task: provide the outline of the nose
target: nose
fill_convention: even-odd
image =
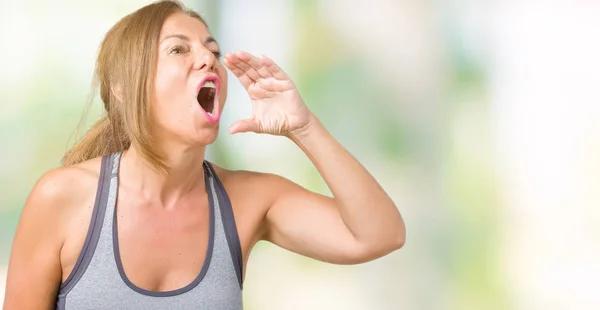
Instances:
[[[205,48],[202,48],[202,49],[196,52],[195,56],[194,65],[194,69],[199,70],[213,71],[215,66],[216,58],[214,54],[209,50]]]

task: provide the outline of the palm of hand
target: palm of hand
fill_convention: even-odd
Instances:
[[[238,78],[248,93],[253,104],[253,114],[252,118],[238,121],[230,127],[230,133],[251,132],[279,135],[286,135],[307,125],[310,118],[310,112],[304,103],[293,82],[273,61],[265,57],[258,58],[243,52],[226,55],[224,63]]]

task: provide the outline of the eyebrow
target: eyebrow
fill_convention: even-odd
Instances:
[[[177,38],[186,41],[191,41],[191,40],[188,36],[181,34],[169,34],[171,35],[167,35],[160,41],[161,43],[168,39],[173,38]],[[211,43],[216,43],[218,46],[218,43],[216,39],[214,37],[210,36],[204,40],[203,45],[207,45]]]

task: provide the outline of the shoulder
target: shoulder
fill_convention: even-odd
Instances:
[[[44,173],[37,181],[30,193],[22,212],[21,221],[34,221],[40,224],[46,223],[53,226],[58,224],[60,225],[55,227],[65,227],[62,225],[69,220],[73,214],[77,212],[76,208],[83,202],[89,199],[90,195],[94,195],[99,175],[101,158],[97,158],[79,164],[70,166],[55,168]]]
[[[228,170],[212,164],[215,171],[221,181],[229,192],[230,189],[246,196],[261,197],[262,203],[268,205],[279,196],[287,192],[302,189],[299,185],[284,177],[275,174],[244,170]]]
[[[238,232],[244,253],[249,253],[251,246],[264,237],[268,230],[265,220],[269,212],[281,197],[290,196],[289,193],[295,192],[294,189],[302,188],[284,177],[275,174],[244,170],[230,170],[211,164],[224,187],[231,202]]]
[[[83,192],[91,186],[95,184],[99,176],[101,158],[97,158],[78,164],[70,166],[55,168],[44,173],[38,180],[32,190],[29,199],[46,204],[49,202],[65,202],[69,200],[75,199]]]

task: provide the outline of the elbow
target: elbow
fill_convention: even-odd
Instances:
[[[370,242],[362,243],[362,244],[355,253],[355,254],[350,263],[351,264],[357,264],[364,263],[378,259],[388,255],[400,249],[404,246],[405,242],[405,236],[404,229],[402,229],[401,232],[397,233],[386,238],[379,238]]]
[[[370,262],[388,255],[402,248],[404,244],[404,240],[398,240],[397,242],[383,243],[381,242],[367,246],[366,245],[361,248],[361,250],[356,252],[346,264],[360,264]]]
[[[382,229],[378,233],[376,237],[372,238],[370,243],[369,241],[369,247],[375,252],[381,253],[382,255],[386,255],[390,253],[400,249],[404,246],[406,239],[406,230],[404,222],[401,217],[399,220],[393,223],[389,223],[386,225],[381,225]]]
[[[403,219],[395,205],[392,205],[396,212],[392,215],[387,216],[386,219],[380,222],[378,236],[375,240],[376,245],[375,246],[384,250],[385,254],[387,254],[400,249],[404,246],[406,239],[406,227]]]
[[[401,215],[398,212],[398,219],[395,225],[395,229],[391,230],[395,232],[391,235],[392,243],[391,241],[392,247],[392,251],[398,250],[402,248],[404,246],[406,239],[406,227],[403,219]]]
[[[406,230],[404,222],[401,217],[400,220],[392,225],[391,224],[379,226],[380,229],[368,236],[364,236],[354,239],[354,246],[348,247],[353,249],[348,256],[348,261],[344,262],[346,264],[356,264],[365,263],[383,257],[404,247],[406,239]]]
[[[406,230],[403,222],[397,226],[397,229],[390,229],[386,235],[382,236],[375,241],[371,243],[371,252],[379,257],[387,255],[402,248],[404,246],[406,239]]]
[[[395,235],[395,238],[393,242],[393,247],[392,251],[401,249],[404,245],[406,240],[406,229],[404,223],[403,223],[399,226],[401,226],[399,230]]]
[[[395,251],[400,249],[404,246],[405,242],[405,237],[403,234],[402,236],[397,238],[392,245],[391,251],[389,252]]]
[[[403,228],[400,232],[394,234],[390,237],[389,241],[380,243],[377,247],[379,248],[379,252],[383,254],[381,256],[389,254],[395,251],[399,250],[404,246],[406,238],[405,239],[406,235]]]

